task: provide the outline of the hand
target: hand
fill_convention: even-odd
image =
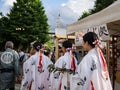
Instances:
[[[17,76],[16,79],[16,83],[21,83],[22,79],[21,76]]]

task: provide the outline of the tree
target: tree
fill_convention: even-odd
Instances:
[[[84,11],[82,15],[80,16],[78,20],[82,19],[90,15],[91,14],[87,11]]]
[[[117,0],[108,0],[110,1],[106,0],[96,0],[95,3],[94,8],[90,10],[91,14],[93,14],[102,10],[110,5],[115,1]]]
[[[89,10],[87,13],[86,11],[84,12],[83,13],[79,18],[78,20],[82,19],[90,15],[100,11],[107,7],[115,1],[117,0],[108,0],[110,1],[106,0],[96,0],[95,3],[94,8]]]
[[[4,14],[0,13],[0,50],[4,50],[4,45],[6,41],[7,40],[5,39],[10,37],[6,34],[9,33],[6,26],[8,25],[8,18],[2,15]]]
[[[5,21],[7,24],[5,30],[4,28],[5,33],[3,33],[3,36],[9,37],[5,39],[7,40],[11,40],[13,41],[14,39],[15,46],[19,46],[19,45],[23,47],[28,46],[30,43],[31,42],[37,39],[42,43],[44,43],[49,40],[49,35],[47,34],[49,30],[49,26],[47,22],[47,16],[45,15],[45,11],[43,5],[42,7],[42,2],[39,0],[16,0],[16,1],[11,9],[9,14],[7,14],[7,19],[9,19]]]

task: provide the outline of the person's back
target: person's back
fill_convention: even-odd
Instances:
[[[25,52],[24,54],[23,49],[20,49],[19,55],[20,59],[19,58],[20,63],[26,62],[25,61]]]
[[[91,90],[91,88],[94,88],[94,90],[112,90],[110,79],[109,77],[105,78],[103,77],[101,72],[102,72],[101,68],[101,64],[100,60],[98,56],[98,53],[96,48],[92,49],[88,52],[88,53],[82,60],[78,67],[79,67],[78,70],[79,72],[78,73],[80,76],[81,80],[78,85],[79,88],[82,88],[82,90]],[[76,88],[75,90],[77,90]]]
[[[14,90],[15,80],[15,76],[19,76],[20,72],[19,74],[19,60],[17,59],[19,59],[18,55],[14,52],[12,48],[13,48],[13,43],[11,41],[7,41],[9,42],[6,42],[5,48],[6,50],[5,51],[1,53],[0,58],[0,90],[4,90],[9,89],[10,90]]]
[[[35,42],[33,45],[33,47],[36,51],[36,53],[29,58],[25,63],[23,68],[27,68],[28,69],[24,71],[24,78],[22,82],[21,89],[22,90],[29,90],[30,87],[31,89],[32,90],[44,90],[42,89],[47,90],[49,90],[49,75],[48,66],[53,63],[51,61],[47,56],[44,55],[41,48],[42,46],[39,42]]]
[[[65,90],[63,89],[68,90],[73,90],[69,88],[71,88],[71,79],[72,75],[76,73],[77,67],[77,61],[72,52],[72,43],[70,41],[66,40],[62,43],[62,50],[64,54],[63,56],[62,56],[56,61],[55,66],[55,72],[54,70],[51,74],[51,90]]]
[[[78,71],[77,69],[78,74],[74,75],[72,80],[73,84],[72,90],[112,90],[111,84],[108,71],[107,69],[107,65],[105,59],[101,50],[98,36],[93,32],[90,32],[86,33],[83,37],[83,46],[85,51],[88,51],[87,55],[85,55],[78,67]]]

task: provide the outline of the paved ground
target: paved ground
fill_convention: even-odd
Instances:
[[[16,84],[15,86],[15,90],[20,90],[20,84]],[[118,85],[119,84],[115,85],[115,90],[120,90],[119,87],[120,89],[120,84]]]
[[[15,90],[20,90],[20,84],[16,84],[15,86]]]

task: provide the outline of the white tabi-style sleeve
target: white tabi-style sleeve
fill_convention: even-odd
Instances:
[[[23,72],[24,76],[23,74],[23,79],[21,85],[21,90],[29,90],[30,85],[32,81],[32,77],[31,68],[31,62],[32,58],[28,58],[30,59],[26,60],[26,62],[24,62],[23,67]]]
[[[90,77],[91,73],[91,68],[92,60],[90,59],[93,59],[89,56],[85,56],[81,62],[78,67],[78,71],[77,69],[78,74],[74,75],[73,75],[72,79],[72,83],[71,87],[72,89],[70,90],[92,90],[87,88],[91,88],[87,85],[91,82],[89,82],[90,80],[91,75]]]
[[[59,71],[53,72],[55,71],[51,72],[50,77],[50,83],[51,85],[50,90],[60,90],[62,79],[62,75]],[[55,66],[55,68],[62,68],[62,65],[64,57],[62,56],[56,61]]]
[[[63,68],[63,64],[64,56],[62,56],[56,61],[55,66],[57,68]]]
[[[50,66],[48,65],[53,64],[51,60],[49,60],[51,59],[45,56],[46,58],[46,62],[45,60],[46,66]]]

